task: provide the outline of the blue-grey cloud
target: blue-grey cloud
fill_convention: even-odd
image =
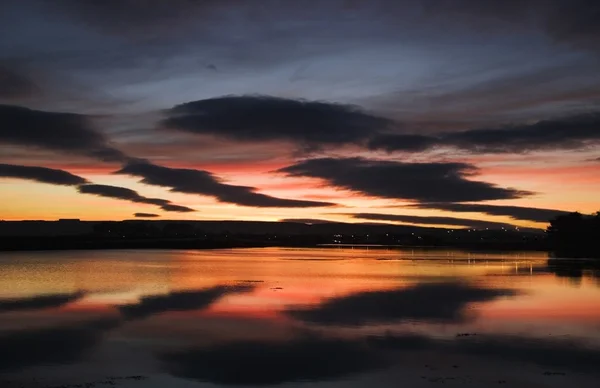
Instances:
[[[0,62],[0,100],[11,100],[30,96],[39,92],[39,88],[29,77],[14,69]]]
[[[307,147],[356,143],[361,141],[392,124],[390,120],[369,114],[354,106],[323,102],[278,98],[270,96],[227,96],[190,102],[176,106],[166,112],[169,117],[162,122],[167,127],[200,134],[208,134],[243,141],[255,141],[288,140]]]
[[[542,150],[578,149],[600,144],[600,113],[594,112],[555,119],[542,120],[532,124],[511,125],[500,128],[485,128],[438,134],[429,136],[425,135],[389,134],[377,135],[370,139],[368,145],[372,149],[380,149],[388,151],[403,151],[418,152],[438,147],[452,147],[478,153],[515,153]]]
[[[366,195],[394,199],[402,199],[423,202],[461,202],[520,198],[531,194],[531,193],[510,188],[502,188],[489,183],[466,179],[476,173],[477,169],[471,165],[463,163],[407,163],[356,158],[322,158],[306,160],[277,170],[290,176],[320,178],[332,186],[362,193]]]
[[[41,111],[18,106],[0,105],[0,143],[11,144],[28,147],[57,151],[77,155],[83,155],[106,161],[122,161],[128,159],[123,153],[110,144],[109,140],[92,126],[88,116],[70,113]]]

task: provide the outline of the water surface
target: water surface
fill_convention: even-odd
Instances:
[[[265,248],[193,251],[85,251],[2,253],[0,264],[0,386],[30,387],[69,386],[175,387],[283,385],[288,386],[438,386],[480,386],[499,383],[511,386],[598,386],[600,357],[600,272],[593,269],[549,266],[546,253],[474,253],[442,250],[324,249]]]

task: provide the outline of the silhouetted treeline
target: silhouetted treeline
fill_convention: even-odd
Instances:
[[[576,212],[565,215],[559,216],[550,221],[550,225],[547,229],[547,237],[552,249],[557,257],[591,258],[600,258],[600,212],[590,215],[585,215]]]
[[[338,223],[308,225],[300,223],[238,222],[131,221],[84,222],[74,221],[56,222],[56,228],[76,228],[79,223],[82,234],[60,235],[12,235],[0,237],[0,250],[51,250],[74,249],[197,249],[243,247],[262,247],[267,246],[302,247],[356,245],[367,245],[423,247],[450,247],[489,250],[546,250],[546,244],[544,234],[509,230],[441,229],[391,225],[362,225]],[[42,230],[34,223],[34,230]],[[54,223],[50,223],[43,228],[47,229]],[[75,230],[68,229],[69,234]]]

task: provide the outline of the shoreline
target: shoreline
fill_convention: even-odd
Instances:
[[[313,248],[338,249],[342,248],[375,249],[450,249],[480,251],[514,252],[523,251],[550,252],[546,247],[535,244],[510,244],[499,242],[494,242],[478,244],[465,243],[432,245],[394,244],[335,244],[315,242],[302,242],[234,239],[226,240],[181,239],[83,239],[59,237],[20,237],[16,238],[0,238],[0,252],[54,251],[87,250],[118,250],[122,249],[151,250],[161,249],[168,250],[191,250],[276,247],[287,248]]]

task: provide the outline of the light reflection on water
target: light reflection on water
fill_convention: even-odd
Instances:
[[[306,249],[263,248],[204,251],[87,251],[3,253],[0,263],[0,382],[38,386],[101,381],[108,376],[121,376],[112,383],[124,386],[200,386],[205,382],[246,385],[311,382],[390,386],[402,379],[409,383],[487,383],[507,380],[514,384],[584,385],[598,381],[595,365],[600,364],[600,283],[597,269],[549,267],[546,253],[472,253],[440,250]],[[144,380],[126,379],[122,376],[143,376]]]

